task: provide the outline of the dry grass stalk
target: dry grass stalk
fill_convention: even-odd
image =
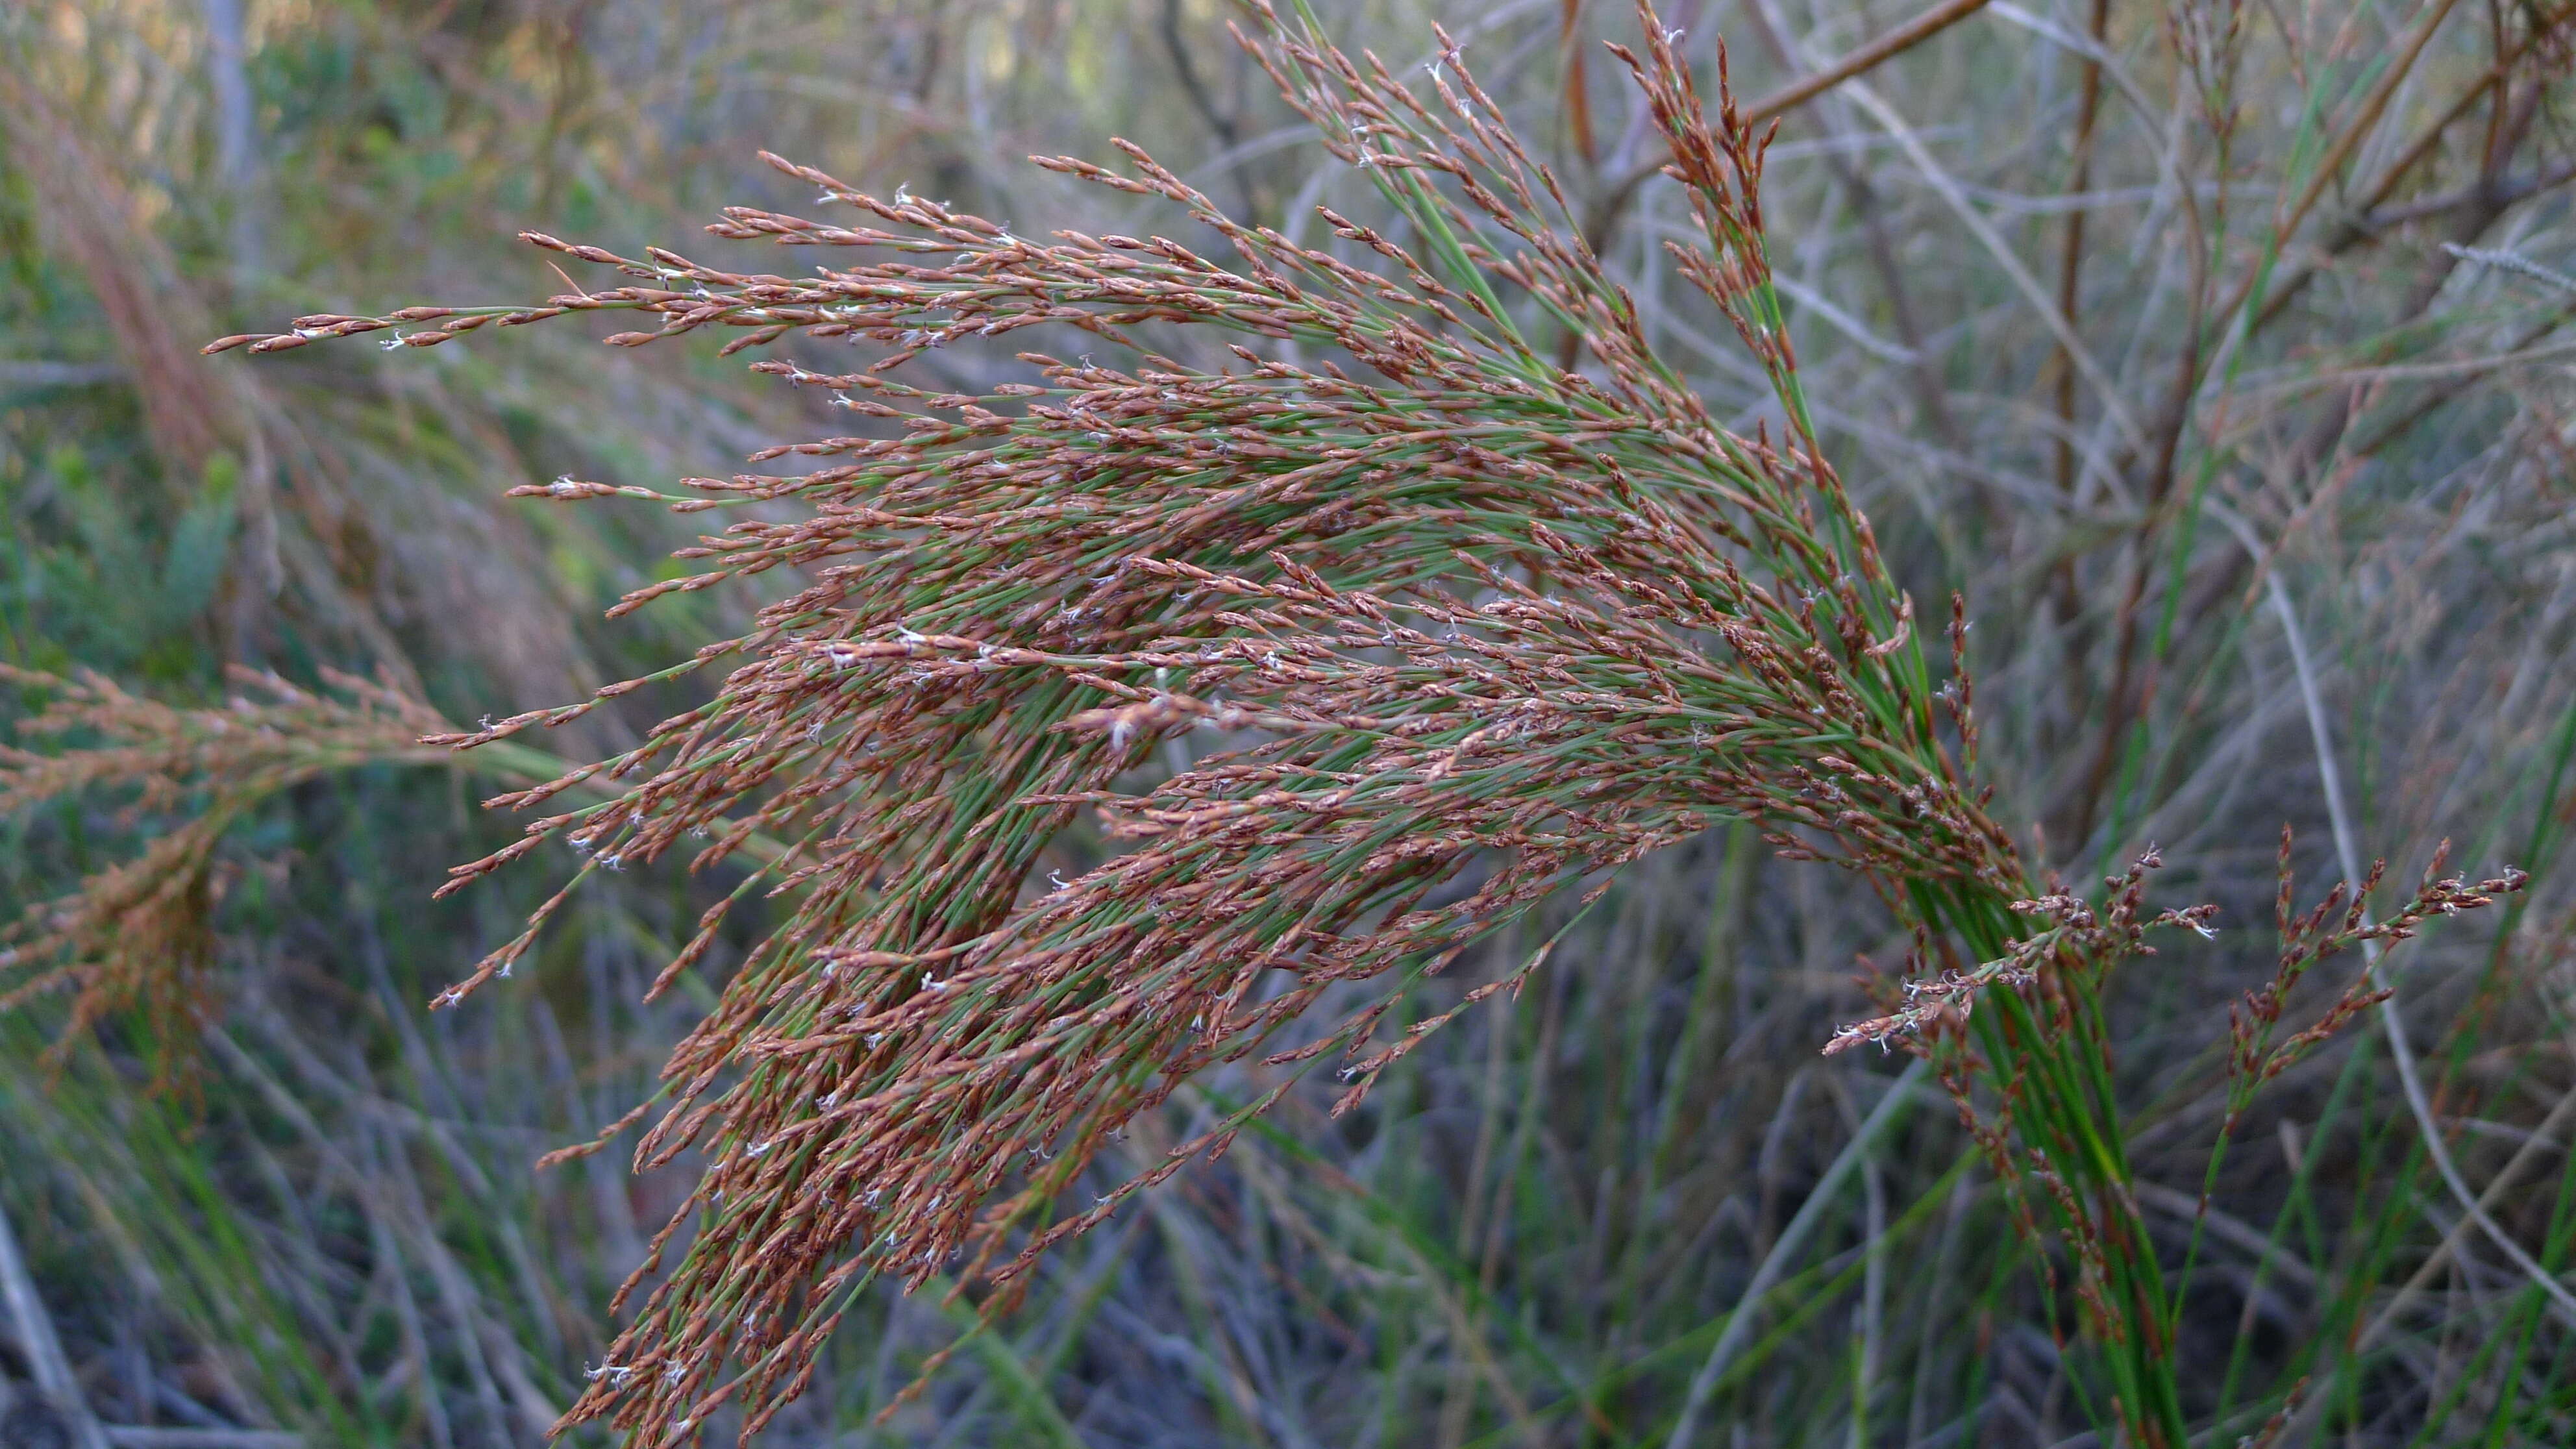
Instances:
[[[0,664],[0,681],[51,697],[42,711],[18,725],[28,735],[78,743],[49,753],[0,744],[0,815],[104,792],[131,792],[131,814],[174,820],[137,858],[108,866],[59,899],[37,906],[0,936],[0,1011],[56,991],[74,994],[59,1053],[112,1013],[140,1006],[165,1042],[188,1037],[211,988],[214,911],[223,886],[217,844],[257,805],[304,781],[374,761],[430,762],[438,756],[419,736],[446,727],[436,714],[388,684],[330,672],[325,678],[338,697],[301,690],[273,674],[236,669],[238,692],[226,707],[178,709],[138,696],[87,670],[71,680]],[[164,1077],[186,1058],[164,1053]]]

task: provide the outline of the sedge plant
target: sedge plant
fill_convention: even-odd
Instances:
[[[2154,912],[2143,899],[2152,852],[2090,900],[2038,875],[1983,807],[1963,606],[1948,609],[1946,662],[1819,442],[1768,258],[1761,193],[1767,135],[1738,114],[1720,57],[1713,111],[1650,6],[1637,48],[1619,47],[1698,227],[1670,263],[1732,326],[1775,404],[1748,432],[1723,424],[1651,347],[1635,301],[1607,275],[1552,174],[1532,158],[1450,42],[1417,82],[1263,2],[1243,42],[1339,162],[1370,177],[1386,209],[1379,225],[1324,208],[1334,245],[1245,224],[1133,145],[1122,168],[1040,157],[1046,169],[1165,205],[1206,242],[1060,231],[1042,241],[903,191],[883,198],[773,156],[828,220],[729,207],[715,236],[836,250],[797,276],[527,237],[620,278],[527,305],[322,315],[208,345],[267,354],[369,332],[400,348],[590,311],[640,314],[618,347],[731,328],[726,354],[798,339],[850,347],[846,370],[771,359],[753,365],[854,415],[851,433],[755,453],[790,470],[687,480],[684,494],[566,479],[516,491],[568,502],[626,496],[739,518],[682,553],[694,570],[629,594],[617,611],[779,569],[795,581],[741,634],[586,701],[422,739],[452,751],[507,750],[650,683],[722,669],[707,697],[624,749],[493,801],[539,813],[515,844],[452,872],[451,892],[559,841],[580,853],[579,878],[673,855],[747,871],[662,972],[656,995],[707,957],[733,907],[763,889],[786,902],[633,1114],[639,1167],[700,1153],[704,1171],[626,1290],[641,1303],[565,1423],[606,1420],[643,1446],[682,1444],[727,1403],[752,1435],[808,1384],[820,1349],[863,1284],[953,1282],[990,1318],[1018,1302],[1037,1258],[1232,1136],[1325,1061],[1347,1081],[1337,1111],[1465,1007],[1527,981],[1544,947],[1433,1018],[1385,1029],[1402,991],[1562,894],[1599,892],[1623,866],[1729,822],[1752,821],[1781,853],[1850,870],[1912,937],[1885,1016],[1833,1037],[1929,1055],[2034,1239],[2061,1242],[2104,1411],[2139,1445],[2181,1449],[2189,1428],[2169,1346],[2174,1301],[2138,1212],[2113,1088],[2104,983],[2156,925],[2205,926],[2208,908]],[[1215,1064],[1255,1059],[1269,1085],[1155,1167],[1085,1204],[1066,1200],[1115,1132]],[[1021,351],[1027,378],[968,395],[908,385],[902,367],[931,348],[1007,348],[1017,332],[1080,337],[1075,359]],[[563,895],[435,1002],[451,1008],[523,959]],[[1070,879],[1050,869],[1057,841],[1088,828],[1120,849]],[[1222,362],[1177,361],[1166,338],[1214,332]],[[2510,881],[2428,886],[2457,908]],[[1367,1005],[1317,1027],[1313,1008],[1358,993]]]

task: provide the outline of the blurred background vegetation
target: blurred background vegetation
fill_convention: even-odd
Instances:
[[[2576,725],[2576,412],[2568,7],[2535,0],[1996,0],[1786,117],[1769,178],[1773,246],[1817,416],[1919,601],[1967,595],[1996,812],[2078,883],[2160,840],[2167,896],[2225,905],[2220,940],[2135,963],[2116,1011],[2145,1208],[2182,1254],[2218,1118],[2228,1002],[2270,972],[2274,842],[2294,823],[2303,900],[2336,878],[2320,760],[2335,760],[2362,851],[2413,872],[2447,836],[2465,865],[2532,869],[2532,893],[2417,948],[2400,979],[2445,1139],[2494,1218],[2553,1273],[2576,1235],[2569,891],[2557,871]],[[1180,224],[1021,164],[1129,136],[1247,217],[1279,227],[1356,195],[1226,38],[1218,0],[27,0],[0,9],[0,661],[49,673],[89,669],[176,705],[222,702],[228,667],[380,673],[459,721],[562,701],[674,660],[758,601],[718,590],[599,620],[694,531],[662,513],[504,503],[505,489],[562,475],[653,486],[831,426],[819,407],[699,348],[599,349],[565,325],[386,355],[350,343],[263,360],[197,358],[200,341],[305,313],[537,299],[562,287],[522,227],[610,247],[681,247],[720,203],[801,206],[756,148],[1031,227],[1140,232]],[[1777,861],[1741,831],[1648,862],[1577,928],[1527,995],[1439,1036],[1341,1123],[1308,1098],[1050,1264],[1036,1296],[888,1420],[874,1417],[971,1315],[884,1293],[855,1313],[773,1444],[1660,1445],[1698,1397],[1698,1443],[2080,1445],[2106,1413],[2060,1355],[2070,1309],[1937,1098],[1892,1099],[1893,1064],[1816,1053],[1902,946],[1847,879]],[[634,1179],[613,1156],[531,1171],[640,1101],[708,987],[642,1007],[643,987],[721,881],[637,871],[585,896],[517,982],[435,1017],[421,1002],[509,934],[548,882],[528,871],[431,905],[442,870],[508,839],[461,770],[375,765],[300,784],[233,830],[216,873],[203,1041],[118,1018],[55,1053],[59,1002],[0,1013],[0,1197],[85,1397],[103,1419],[218,1444],[535,1444],[608,1339],[607,1300],[685,1189],[686,1165]],[[2473,1229],[2428,1162],[2375,1028],[2355,1028],[2265,1097],[2220,1178],[2178,1343],[2212,1443],[2235,1443],[2308,1383],[2294,1438],[2354,1445],[2576,1443],[2576,1325]],[[1340,39],[1412,65],[1446,22],[1560,170],[1667,351],[1728,411],[1763,383],[1668,296],[1657,250],[1681,216],[1598,40],[1633,23],[1609,0],[1318,0]],[[1723,33],[1740,93],[1763,95],[1923,13],[1922,0],[1673,0],[1710,87]],[[22,916],[168,823],[105,797],[7,820],[0,903]],[[547,742],[568,757],[618,742],[679,700],[643,694]],[[1131,1134],[1132,1168],[1226,1102],[1222,1074]],[[1006,360],[938,353],[913,364],[976,384]]]

